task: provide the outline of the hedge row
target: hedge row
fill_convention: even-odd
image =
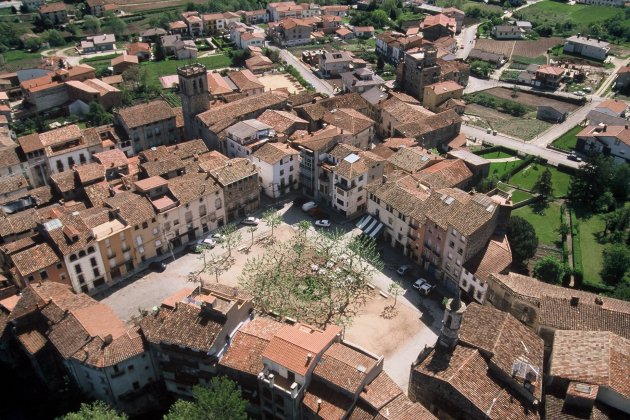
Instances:
[[[291,65],[287,65],[286,67],[286,71],[292,76],[305,88],[309,91],[310,91],[314,90],[313,86],[305,80],[297,69]]]

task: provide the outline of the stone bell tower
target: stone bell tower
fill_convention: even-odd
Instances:
[[[466,309],[466,305],[462,302],[458,293],[455,298],[449,299],[446,306],[442,323],[442,327],[438,339],[438,345],[451,351],[456,345],[458,341],[460,328],[464,313]]]
[[[190,140],[198,137],[195,132],[194,127],[195,116],[209,109],[209,95],[208,88],[207,71],[205,66],[199,63],[195,63],[178,68],[179,90],[182,103],[182,108],[184,119],[184,130],[186,140]]]

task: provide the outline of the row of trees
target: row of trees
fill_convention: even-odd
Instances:
[[[224,377],[213,377],[208,387],[193,386],[193,401],[178,399],[163,418],[165,420],[217,420],[221,419],[244,420],[248,418],[246,410],[248,402],[243,397],[235,382]],[[61,418],[64,420],[128,420],[127,416],[116,411],[100,400],[90,404],[82,404],[79,411],[68,413]]]

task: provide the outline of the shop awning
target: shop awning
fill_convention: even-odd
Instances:
[[[357,224],[357,227],[361,229],[364,234],[372,238],[376,238],[382,232],[384,228],[384,224],[377,219],[373,216],[368,214],[363,217]]]

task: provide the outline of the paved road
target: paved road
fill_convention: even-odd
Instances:
[[[545,147],[571,129],[586,119],[586,115],[600,103],[602,102],[602,98],[596,97],[591,100],[593,101],[587,103],[582,107],[577,109],[575,112],[568,116],[564,122],[560,124],[555,124],[549,129],[538,136],[529,143],[544,147]]]
[[[477,24],[463,28],[461,33],[458,37],[458,46],[464,45],[464,49],[458,49],[455,56],[459,59],[466,59],[470,53],[474,46],[474,40],[475,42],[477,27],[480,25]]]
[[[577,168],[578,164],[567,159],[567,155],[535,144],[507,136],[499,133],[498,135],[487,134],[485,129],[480,128],[468,125],[462,125],[461,130],[467,137],[473,137],[482,140],[491,144],[503,146],[515,150],[521,151],[525,153],[541,157],[553,164],[557,164],[561,163],[565,165]]]
[[[334,95],[334,90],[327,82],[319,78],[304,64],[289,52],[288,50],[269,45],[269,48],[278,50],[283,61],[291,65],[297,69],[305,80],[313,86],[316,91],[332,96]]]

